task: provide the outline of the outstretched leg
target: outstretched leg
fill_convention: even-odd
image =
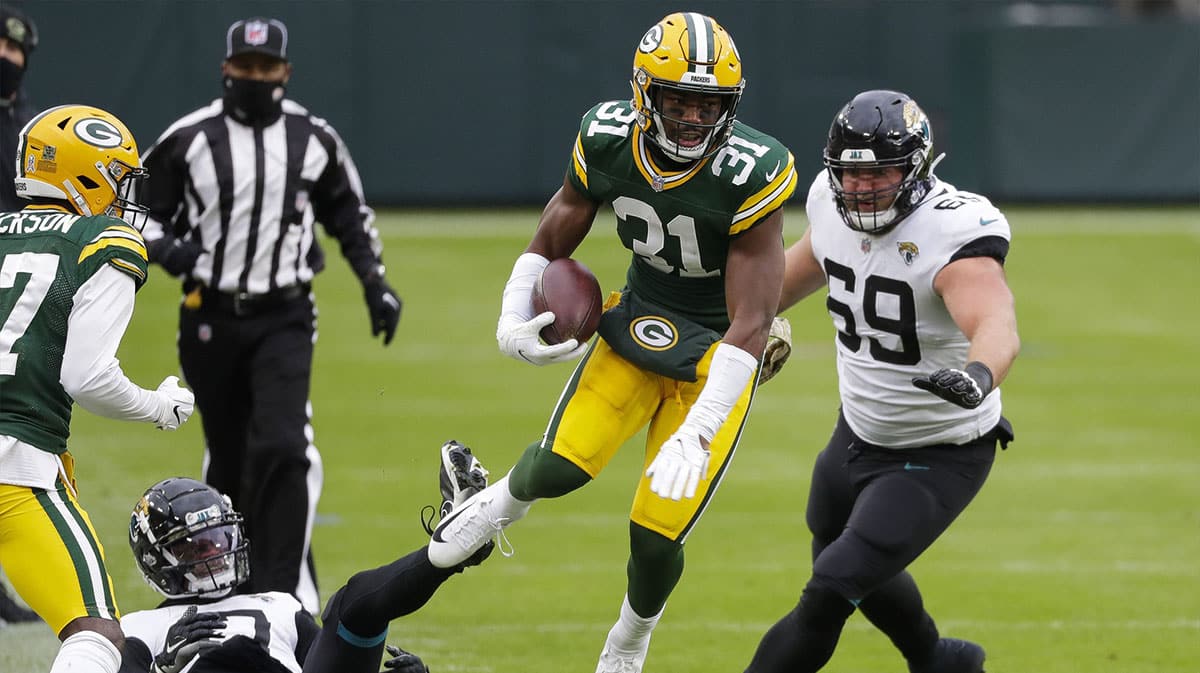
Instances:
[[[304,661],[304,673],[376,673],[379,669],[390,621],[417,611],[427,603],[444,581],[464,568],[437,568],[428,561],[427,548],[423,547],[390,564],[354,575],[329,601],[322,616],[323,627]]]

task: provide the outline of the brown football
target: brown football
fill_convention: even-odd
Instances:
[[[581,344],[588,341],[597,330],[602,312],[602,301],[600,285],[594,274],[583,264],[570,258],[560,258],[552,261],[543,271],[534,285],[532,297],[536,315],[551,310],[555,315],[555,321],[541,330],[540,335],[547,344],[558,344],[575,337]]]

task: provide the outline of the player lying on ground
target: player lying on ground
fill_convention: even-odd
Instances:
[[[493,548],[489,544],[458,566],[441,569],[430,564],[425,546],[389,564],[355,574],[326,604],[321,627],[293,596],[278,592],[236,595],[233,590],[249,578],[249,543],[242,530],[242,516],[231,507],[229,499],[208,485],[188,478],[169,478],[149,488],[134,508],[130,523],[130,544],[137,564],[145,579],[167,598],[158,608],[130,613],[120,621],[127,638],[122,673],[376,673],[380,667],[389,621],[419,610],[449,577],[485,560]],[[442,447],[440,478],[443,514],[487,485],[486,472],[467,447],[452,441]],[[389,646],[392,657],[384,666],[393,673],[427,673],[427,667],[417,656]]]

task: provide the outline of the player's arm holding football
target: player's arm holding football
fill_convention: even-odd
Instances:
[[[725,272],[726,301],[731,323],[721,342],[714,351],[704,387],[682,424],[662,446],[646,473],[651,479],[651,491],[662,497],[677,500],[694,497],[700,481],[707,477],[710,443],[758,369],[760,356],[764,351],[772,321],[777,311],[784,264],[782,241],[782,211],[776,210],[761,223],[730,242]]]
[[[551,260],[570,256],[586,236],[595,218],[599,205],[579,192],[566,178],[564,183],[546,205],[533,238],[523,254],[516,261],[503,293],[502,308],[497,330],[497,340],[501,351],[513,358],[534,364],[541,365],[573,360],[585,353],[588,346],[572,339],[553,345],[543,344],[538,337],[540,330],[555,320],[552,312],[535,315],[532,303],[532,289],[539,276]]]

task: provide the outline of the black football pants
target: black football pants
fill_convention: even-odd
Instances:
[[[991,433],[962,445],[943,445],[897,450],[871,445],[855,436],[840,413],[833,435],[814,466],[806,517],[812,535],[813,575],[805,587],[798,605],[765,634],[746,673],[809,673],[819,670],[831,657],[845,621],[856,607],[891,640],[907,659],[920,659],[931,651],[939,636],[907,567],[945,531],[979,491],[991,470],[997,441],[1007,444],[1012,438],[1011,426],[1005,418]]]
[[[231,497],[234,508],[243,514],[251,552],[251,579],[238,590],[242,593],[277,591],[294,594],[314,614],[319,606],[309,546],[312,522],[323,481],[320,458],[311,438],[309,398],[315,324],[314,306],[306,295],[268,311],[239,316],[215,308],[181,309],[178,349],[184,375],[195,396],[206,440],[204,481]]]

